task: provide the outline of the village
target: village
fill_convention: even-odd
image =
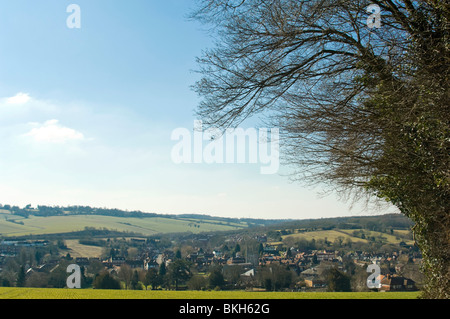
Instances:
[[[358,250],[343,246],[339,249],[323,249],[318,241],[314,250],[296,245],[288,246],[282,242],[270,242],[266,233],[248,235],[237,234],[216,236],[212,234],[191,235],[173,238],[117,238],[102,240],[92,240],[86,243],[104,245],[102,256],[71,256],[70,251],[64,244],[64,240],[30,240],[20,241],[0,240],[0,286],[46,287],[65,288],[68,274],[66,270],[68,265],[73,264],[80,266],[83,271],[83,288],[203,290],[294,291],[370,291],[366,281],[370,274],[367,270],[369,265],[374,264],[380,266],[379,287],[374,291],[416,291],[423,285],[420,269],[421,256],[417,249],[405,245],[383,251]],[[108,287],[106,278],[115,281],[115,285]]]

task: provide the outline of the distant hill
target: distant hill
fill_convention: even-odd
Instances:
[[[314,247],[322,249],[345,249],[360,249],[379,249],[384,245],[394,245],[398,247],[412,247],[414,243],[413,237],[411,229],[413,224],[408,218],[400,214],[386,214],[375,216],[361,216],[329,218],[314,219],[290,221],[264,227],[259,232],[261,235],[263,229],[267,239],[267,243],[273,245],[296,246],[301,245],[303,249]]]
[[[18,237],[44,235],[70,234],[74,237],[80,236],[88,231],[92,233],[93,229],[102,231],[103,236],[107,233],[112,236],[125,235],[139,235],[148,236],[165,233],[193,233],[227,231],[276,224],[286,220],[276,220],[227,218],[196,214],[187,214],[175,215],[148,213],[137,211],[126,211],[117,209],[97,208],[86,206],[70,206],[66,207],[56,206],[39,206],[34,208],[29,205],[23,208],[9,205],[0,205],[0,236],[7,237]]]
[[[34,208],[29,205],[23,208],[17,206],[5,205],[0,205],[0,211],[3,210],[17,216],[27,217],[32,216],[46,217],[53,216],[84,215],[94,215],[129,218],[145,218],[160,217],[176,219],[178,218],[187,219],[220,221],[234,223],[245,223],[259,225],[265,225],[288,221],[285,219],[271,220],[263,219],[241,218],[218,217],[202,214],[161,214],[138,211],[131,211],[107,208],[99,208],[87,206],[50,206],[40,205]]]
[[[337,228],[342,229],[365,229],[373,231],[383,231],[387,229],[401,229],[408,230],[413,226],[413,222],[405,216],[401,214],[383,214],[385,215],[365,216],[335,217],[333,218],[307,219],[282,222],[277,225],[277,228],[296,228],[300,229],[302,228],[313,229],[315,228],[324,230]]]
[[[157,234],[178,233],[227,232],[240,232],[245,229],[247,233],[254,232],[277,232],[281,235],[285,235],[302,230],[310,231],[339,229],[352,230],[364,229],[369,231],[384,232],[391,230],[409,230],[413,223],[405,216],[398,214],[390,214],[379,216],[361,216],[297,220],[290,220],[282,219],[272,220],[262,219],[217,217],[199,214],[189,214],[169,215],[103,208],[96,208],[88,206],[70,206],[66,207],[54,206],[39,206],[34,208],[29,205],[23,208],[9,205],[0,205],[0,237],[16,237],[64,234],[71,234],[75,237],[81,236],[87,232],[92,233],[96,229],[98,236],[108,234],[112,236],[127,235],[132,236],[136,235],[149,236]]]

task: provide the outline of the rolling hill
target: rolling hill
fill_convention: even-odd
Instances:
[[[364,229],[334,229],[332,230],[321,230],[298,233],[282,236],[282,242],[289,242],[289,238],[297,241],[300,239],[304,239],[309,241],[313,239],[316,240],[325,240],[329,242],[335,242],[336,240],[340,240],[345,243],[346,241],[366,243],[377,238],[381,242],[398,245],[402,242],[408,245],[413,245],[414,241],[407,236],[407,232],[401,234],[399,230],[395,230],[392,235],[383,232],[363,230]],[[360,235],[364,234],[364,236]]]
[[[51,216],[37,216],[31,215],[27,217],[18,216],[4,210],[0,212],[0,235],[6,237],[15,236],[40,235],[64,233],[78,232],[87,228],[106,229],[119,232],[140,234],[146,236],[162,233],[187,232],[197,233],[204,232],[234,230],[249,227],[247,222],[230,222],[179,217],[144,217],[140,218],[134,217],[121,217],[97,215],[73,215]]]
[[[324,239],[332,242],[336,239],[348,240],[364,243],[375,238],[387,243],[398,244],[402,241],[410,243],[408,234],[412,225],[411,221],[401,214],[392,214],[377,216],[363,216],[297,220],[274,220],[227,218],[195,214],[173,215],[165,215],[113,209],[103,209],[86,206],[58,207],[39,206],[35,208],[28,207],[22,208],[6,205],[0,207],[0,237],[7,238],[29,237],[59,235],[64,234],[65,238],[77,238],[88,230],[92,236],[93,229],[101,236],[105,234],[119,236],[150,236],[158,234],[183,233],[225,232],[255,234],[265,233],[269,234],[278,241]]]
[[[196,214],[166,215],[133,211],[126,211],[115,209],[94,208],[86,206],[58,207],[39,206],[35,208],[28,207],[22,208],[5,205],[0,207],[0,237],[18,237],[75,233],[90,229],[102,230],[122,234],[148,236],[167,233],[194,233],[228,231],[244,229],[254,226],[260,226],[274,224],[282,221],[272,220],[227,218]]]

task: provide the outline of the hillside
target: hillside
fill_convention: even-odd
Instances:
[[[229,231],[237,236],[246,236],[257,238],[264,234],[264,242],[268,245],[276,247],[300,247],[305,250],[312,249],[341,249],[344,247],[358,249],[379,249],[384,245],[392,247],[408,246],[410,247],[414,245],[413,235],[411,230],[413,223],[407,218],[400,214],[384,214],[386,215],[368,216],[358,216],[285,221],[275,224],[241,230]]]
[[[41,216],[29,215],[28,217],[18,216],[4,210],[0,212],[0,236],[14,236],[41,235],[78,232],[88,228],[105,229],[122,233],[133,233],[148,236],[160,233],[189,232],[195,233],[204,232],[233,230],[248,227],[248,223],[244,222],[229,222],[197,219],[178,217],[121,217],[98,215],[77,215]]]
[[[281,220],[243,219],[215,217],[211,216],[186,214],[182,215],[166,215],[133,211],[125,211],[116,209],[94,208],[87,206],[53,207],[44,206],[20,208],[16,206],[2,205],[0,209],[0,236],[7,237],[17,237],[59,234],[78,233],[88,229],[94,229],[123,234],[148,236],[167,233],[193,233],[231,231],[250,227],[268,225],[281,222]]]
[[[402,215],[396,214],[391,214],[379,216],[361,216],[299,220],[272,220],[227,218],[196,214],[172,215],[166,215],[136,211],[125,211],[116,209],[94,208],[87,206],[53,207],[44,206],[20,208],[16,206],[0,205],[0,237],[11,237],[46,236],[64,234],[66,238],[77,238],[89,232],[92,236],[94,229],[99,237],[106,234],[114,236],[150,236],[158,234],[218,232],[256,234],[266,233],[272,242],[283,241],[314,240],[327,240],[332,242],[338,239],[364,243],[376,239],[389,243],[399,244],[401,242],[412,243],[410,233],[411,221]]]

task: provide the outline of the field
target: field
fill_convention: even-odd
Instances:
[[[69,240],[65,240],[65,244],[70,251],[69,252],[72,257],[78,257],[97,258],[101,257],[103,252],[103,248],[98,246],[85,245],[81,244],[80,244],[78,239],[67,239]]]
[[[371,292],[351,292],[345,293],[323,292],[314,292],[310,293],[302,292],[257,292],[235,291],[148,291],[123,290],[63,289],[16,288],[8,288],[0,287],[0,299],[187,299],[185,300],[194,299],[264,299],[415,299],[419,296],[420,292],[387,292],[383,293]]]
[[[233,230],[247,227],[247,223],[233,223],[210,220],[181,218],[156,217],[140,218],[127,218],[96,215],[81,215],[51,216],[47,217],[31,216],[27,218],[11,214],[3,209],[0,213],[0,235],[7,236],[23,236],[73,232],[82,230],[86,227],[91,227],[99,229],[107,228],[106,229],[124,232],[133,232],[148,236],[160,233],[187,232],[197,233],[204,232]]]
[[[367,242],[365,239],[357,238],[343,232],[335,230],[323,230],[318,231],[312,231],[300,233],[293,234],[282,236],[283,240],[285,240],[289,238],[299,239],[303,238],[309,241],[313,239],[317,240],[320,239],[325,239],[325,238],[329,241],[333,242],[336,239],[340,237],[344,239],[349,238],[354,242]]]
[[[356,231],[363,231],[366,237],[371,237],[369,236],[378,237],[383,237],[383,242],[394,244],[398,244],[402,241],[404,241],[408,244],[413,244],[413,240],[406,240],[401,238],[394,235],[373,231],[364,230],[360,229],[337,229],[333,230],[325,230],[302,232],[286,235],[282,236],[283,241],[291,239],[295,241],[295,240],[304,239],[310,241],[313,239],[317,240],[320,239],[324,240],[326,238],[329,242],[333,242],[340,237],[345,243],[345,240],[350,240],[353,242],[362,242],[366,243],[369,240],[351,235]],[[395,230],[394,234],[397,233],[404,236],[406,235],[408,231]]]

